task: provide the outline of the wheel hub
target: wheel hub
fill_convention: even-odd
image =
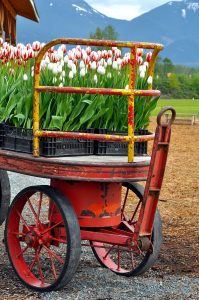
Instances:
[[[50,233],[48,232],[44,234],[42,234],[42,230],[40,231],[36,226],[35,228],[31,228],[33,229],[29,232],[27,232],[24,239],[27,245],[27,246],[32,247],[36,249],[40,246],[50,246],[52,239],[52,237]]]

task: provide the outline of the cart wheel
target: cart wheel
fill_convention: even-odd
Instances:
[[[77,218],[73,209],[69,202],[61,192],[49,186],[33,186],[24,189],[16,196],[9,210],[5,232],[5,242],[10,261],[16,273],[25,285],[37,291],[45,292],[59,289],[71,280],[78,266],[81,250],[80,230]]]
[[[136,251],[132,250],[127,247],[116,245],[112,245],[99,242],[90,242],[94,254],[97,259],[102,266],[108,268],[112,271],[119,275],[128,276],[134,276],[141,275],[151,267],[157,259],[162,241],[162,224],[160,215],[157,209],[155,217],[153,231],[151,241],[151,249],[147,251]],[[130,183],[126,182],[128,183],[123,183],[123,189],[122,212],[122,219],[128,222],[131,227],[134,228],[140,210],[144,192],[144,188],[140,185],[136,183]],[[122,227],[121,230],[129,230],[126,228]]]
[[[8,175],[6,171],[2,170],[0,170],[0,225],[2,225],[2,224],[6,218],[8,210],[9,204],[10,206],[10,184]]]

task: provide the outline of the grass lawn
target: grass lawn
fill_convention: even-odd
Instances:
[[[156,109],[153,112],[153,116],[156,116],[163,106],[172,106],[174,107],[176,111],[178,116],[185,117],[189,117],[193,114],[197,114],[197,118],[199,118],[199,100],[183,99],[177,99],[172,100],[168,99],[164,100],[165,99],[160,99],[158,102]]]

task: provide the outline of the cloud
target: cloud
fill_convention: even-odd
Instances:
[[[164,4],[170,1],[168,0],[117,0],[87,0],[85,1],[100,12],[110,17],[112,17],[120,19],[126,19],[130,20],[156,7]],[[181,0],[174,0],[177,1],[183,1]]]
[[[131,20],[131,19],[136,17],[142,13],[140,5],[131,5],[124,3],[126,4],[118,4],[116,3],[109,6],[107,4],[103,4],[102,2],[92,6],[100,12],[110,17],[116,18],[119,19],[124,19]],[[117,2],[116,0],[115,2]]]

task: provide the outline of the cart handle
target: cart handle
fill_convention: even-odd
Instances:
[[[174,121],[176,116],[176,112],[174,108],[169,106],[168,107],[164,107],[159,113],[157,117],[157,123],[159,126],[166,125],[170,126],[172,125]],[[166,111],[171,111],[172,114],[170,119],[169,119],[167,123],[163,123],[162,124],[161,119],[165,112],[168,112]]]

